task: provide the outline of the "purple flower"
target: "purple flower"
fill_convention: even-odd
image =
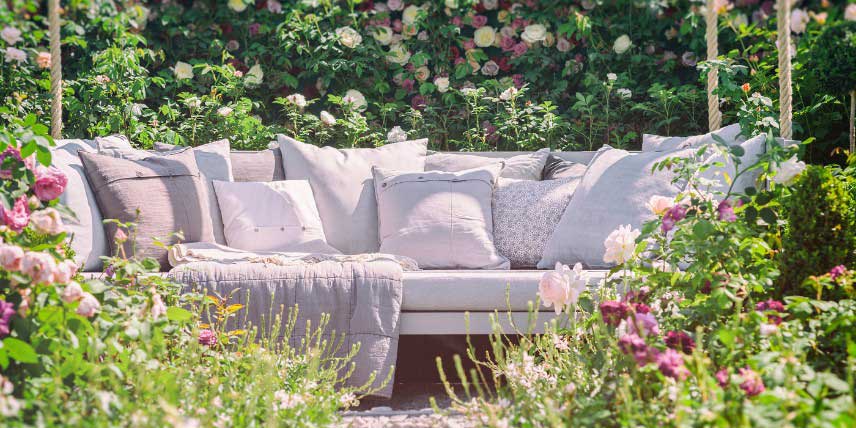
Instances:
[[[424,109],[426,105],[426,101],[424,96],[420,95],[416,95],[412,97],[411,102],[411,107],[414,109],[418,110],[422,110]]]
[[[840,276],[844,275],[847,271],[846,267],[843,265],[840,265],[833,267],[829,272],[830,279],[834,281]]]
[[[765,386],[759,374],[748,367],[739,369],[739,373],[743,380],[739,387],[750,397],[755,396],[765,391]]]
[[[782,302],[772,299],[771,299],[757,303],[755,308],[757,312],[764,312],[785,313],[785,308]],[[782,318],[776,314],[768,314],[768,320],[773,323],[777,325],[782,322]]]
[[[641,367],[651,362],[655,361],[660,352],[654,348],[650,348],[642,337],[636,334],[627,334],[619,338],[618,345],[620,350],[624,353],[633,356],[637,364]]]
[[[717,207],[717,214],[720,221],[730,222],[734,222],[737,218],[732,207],[731,202],[726,199],[720,202]]]
[[[200,344],[211,347],[217,344],[217,338],[215,332],[209,329],[200,329],[198,340]]]
[[[623,302],[613,301],[607,301],[600,304],[599,308],[605,323],[612,326],[617,326],[620,322],[620,321],[626,317],[630,309],[628,305]]]
[[[728,386],[730,378],[727,368],[723,368],[716,372],[715,377],[720,387],[724,388]]]
[[[661,228],[664,233],[671,231],[675,227],[676,223],[682,220],[686,217],[687,212],[687,208],[680,204],[676,204],[676,205],[669,209],[663,216]]]
[[[642,336],[655,335],[659,334],[658,322],[652,313],[636,313],[633,315],[628,317],[626,321],[628,326],[628,331]]]
[[[7,302],[3,300],[0,300],[0,338],[4,337],[9,335],[11,331],[10,326],[10,322],[11,318],[15,313],[14,304]]]
[[[691,354],[695,346],[694,340],[686,333],[681,331],[670,331],[666,333],[665,342],[668,347],[673,349],[680,350],[687,354]]]
[[[681,354],[673,349],[668,349],[663,352],[658,354],[656,360],[659,369],[664,376],[670,377],[676,379],[685,379],[689,374],[689,372],[684,365],[683,358]]]

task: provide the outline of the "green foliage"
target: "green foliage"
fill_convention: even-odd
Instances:
[[[826,168],[811,165],[794,184],[792,193],[786,202],[786,210],[784,214],[789,223],[782,238],[782,249],[778,259],[782,273],[778,283],[780,295],[799,294],[803,292],[802,283],[808,275],[819,275],[838,265],[851,266],[856,260],[856,216],[853,196],[848,190],[848,181],[846,177],[836,177]]]
[[[812,48],[812,68],[818,71],[817,76],[820,86],[826,91],[833,94],[841,94],[856,90],[856,44],[856,21],[841,21],[828,26],[816,40]]]

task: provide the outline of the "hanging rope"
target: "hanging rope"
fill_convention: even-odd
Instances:
[[[60,9],[59,0],[48,0],[49,29],[50,33],[50,45],[51,65],[50,69],[51,85],[51,136],[55,139],[60,139],[62,134],[62,80],[61,57],[61,40],[59,10]]]
[[[778,1],[777,19],[778,31],[777,41],[779,76],[780,106],[780,116],[779,121],[781,137],[785,139],[792,139],[792,101],[791,60],[790,1]]]
[[[714,92],[718,86],[718,70],[714,69],[710,69],[708,73],[707,80],[708,115],[709,123],[709,130],[713,131],[717,130],[721,127],[722,117],[719,107],[719,101],[718,97]],[[716,0],[707,0],[706,27],[707,55],[707,61],[714,60],[718,57],[718,12],[715,5]]]

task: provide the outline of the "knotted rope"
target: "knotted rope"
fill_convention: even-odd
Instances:
[[[780,136],[785,139],[792,139],[792,104],[791,59],[790,6],[790,2],[779,0],[777,3],[777,13],[778,33],[777,38],[779,77],[780,103],[780,116],[779,120],[780,130]]]
[[[61,40],[59,10],[60,9],[59,0],[49,0],[48,6],[50,41],[50,48],[51,64],[50,68],[51,86],[51,136],[55,139],[60,139],[62,132],[62,80],[61,57]]]
[[[708,73],[707,80],[707,90],[708,108],[709,130],[714,131],[721,127],[722,117],[719,107],[719,101],[718,97],[714,92],[718,86],[718,70],[714,68],[710,68]],[[715,60],[718,55],[718,12],[715,5],[716,0],[707,0],[706,26],[707,58],[708,61]]]

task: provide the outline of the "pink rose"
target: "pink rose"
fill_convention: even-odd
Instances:
[[[55,167],[45,168],[41,167],[36,170],[36,181],[34,185],[34,191],[37,197],[43,201],[50,201],[56,199],[63,193],[68,181],[64,173]]]
[[[9,272],[15,272],[20,270],[22,260],[24,256],[24,252],[20,247],[12,245],[0,244],[0,267]]]
[[[475,49],[476,46],[474,40],[472,39],[466,39],[462,44],[462,48],[463,46],[464,50],[468,50]]]
[[[152,318],[157,319],[166,314],[167,308],[159,294],[154,294],[152,298],[152,305],[151,312]]]
[[[65,260],[59,263],[58,263],[54,271],[54,282],[58,284],[64,284],[69,283],[76,273],[78,268],[76,264],[71,260]]]
[[[30,225],[37,231],[49,235],[57,235],[63,232],[64,228],[60,213],[55,208],[48,208],[31,213],[33,214],[30,217]]]
[[[655,195],[651,197],[646,205],[652,213],[658,216],[662,216],[668,211],[675,205],[673,198],[666,197],[658,195]]]
[[[457,27],[459,28],[463,26],[463,23],[461,17],[457,16],[456,16],[452,18],[451,23]]]
[[[96,298],[91,294],[87,292],[84,292],[81,298],[78,306],[76,312],[79,315],[86,317],[91,317],[95,315],[100,309],[100,304]]]
[[[573,44],[567,39],[563,37],[562,37],[557,40],[556,47],[559,52],[566,52],[570,51],[573,47]]]
[[[528,47],[525,43],[521,42],[515,45],[513,49],[513,53],[515,57],[518,57],[523,55],[528,51]]]
[[[35,284],[51,284],[54,280],[54,272],[56,271],[57,265],[53,256],[47,253],[35,252],[26,252],[21,263],[21,271],[29,276]]]
[[[395,32],[399,33],[401,32],[403,28],[403,24],[401,20],[400,19],[396,19],[396,20],[392,22],[392,28]]]
[[[61,297],[62,301],[68,304],[72,303],[83,298],[84,292],[80,285],[76,282],[70,282],[63,290]]]
[[[13,231],[20,232],[26,227],[29,222],[29,216],[30,212],[26,195],[22,195],[15,203],[11,210],[7,209],[0,204],[0,221]]]
[[[198,340],[200,344],[211,347],[217,344],[217,337],[215,332],[209,329],[202,329],[199,333]]]
[[[488,20],[487,16],[483,15],[476,15],[472,17],[472,21],[471,25],[475,28],[480,28],[487,24]]]
[[[500,43],[500,46],[503,51],[512,51],[516,45],[515,40],[511,37],[502,36]]]
[[[566,303],[569,299],[570,291],[570,285],[568,279],[562,272],[563,269],[561,264],[557,263],[555,270],[544,274],[539,282],[539,289],[538,293],[545,307],[553,306],[557,315],[561,313],[564,308]]]

